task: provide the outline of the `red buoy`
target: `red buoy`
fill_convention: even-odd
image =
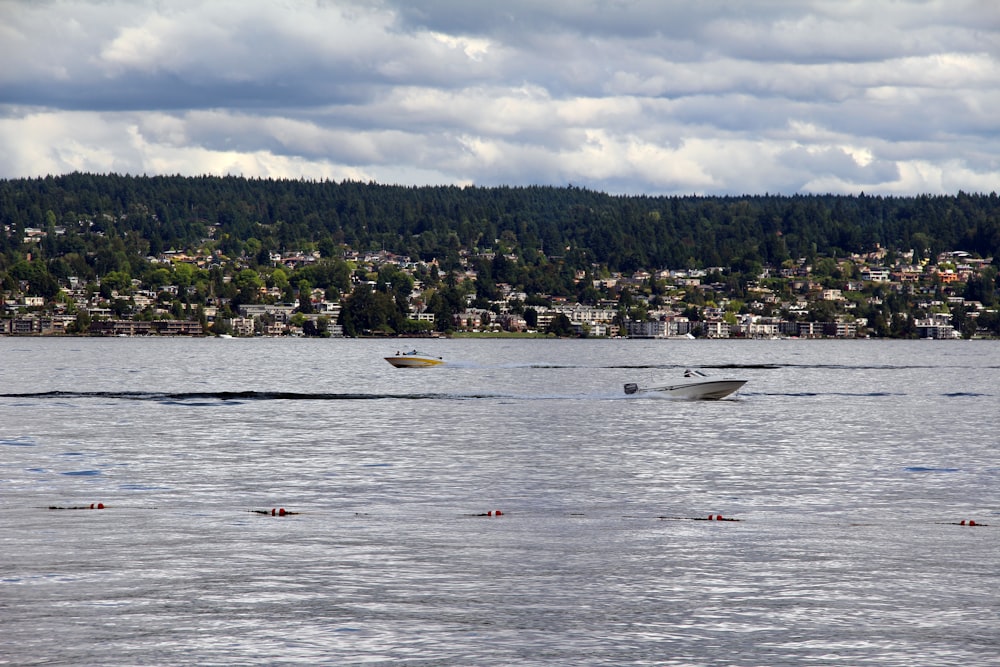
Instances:
[[[496,516],[502,516],[503,514],[503,512],[499,510],[496,510],[495,513]]]
[[[723,520],[723,516],[721,515],[716,515],[716,519],[717,521],[721,521]]]
[[[279,514],[280,516],[284,516],[286,515],[286,511],[284,508],[280,508],[279,510]]]
[[[104,504],[102,503],[98,503],[97,508],[103,510],[104,508]]]
[[[966,525],[966,521],[964,520],[962,520],[959,525],[964,526]]]
[[[975,521],[974,520],[970,520],[968,525],[971,526],[975,526],[977,525]]]
[[[276,514],[276,509],[274,508],[272,508],[271,513],[272,516],[275,516]]]

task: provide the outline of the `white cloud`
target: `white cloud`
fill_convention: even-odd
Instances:
[[[923,192],[992,191],[999,180],[1000,20],[991,2],[928,0],[874,2],[749,0],[738,3],[692,3],[675,0],[575,0],[472,3],[455,0],[276,3],[266,0],[175,1],[77,0],[39,2],[15,1],[0,3],[0,177],[34,176],[75,170],[132,173],[234,173],[268,177],[347,178],[405,183],[566,184],[630,193],[857,192],[907,194]]]

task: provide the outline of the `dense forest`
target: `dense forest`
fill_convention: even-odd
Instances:
[[[9,232],[0,236],[0,262],[15,262],[26,228],[66,227],[67,234],[46,236],[49,257],[88,250],[84,237],[97,232],[103,239],[122,239],[126,250],[153,255],[165,250],[198,247],[214,225],[219,249],[231,256],[262,249],[291,250],[312,247],[328,252],[342,244],[357,250],[382,249],[418,259],[454,260],[458,249],[508,249],[526,258],[536,251],[547,256],[562,256],[570,264],[600,263],[613,271],[629,272],[640,268],[700,266],[737,266],[750,263],[778,265],[785,259],[868,251],[877,245],[929,255],[945,249],[958,249],[983,256],[1000,255],[1000,199],[996,194],[902,197],[842,196],[786,196],[674,197],[614,196],[575,187],[403,187],[370,183],[248,179],[239,177],[143,177],[76,173],[64,176],[0,181],[0,220]]]

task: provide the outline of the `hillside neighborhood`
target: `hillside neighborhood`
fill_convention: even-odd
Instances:
[[[506,334],[649,338],[833,338],[888,337],[948,339],[997,336],[1000,331],[993,259],[958,251],[944,252],[933,258],[915,259],[913,252],[896,253],[881,249],[845,257],[787,260],[780,266],[765,266],[749,279],[737,280],[729,267],[684,268],[668,267],[623,274],[594,265],[590,271],[576,270],[573,280],[584,300],[553,294],[530,294],[488,276],[490,299],[481,288],[481,267],[520,261],[517,254],[461,250],[458,270],[443,272],[436,261],[425,262],[383,251],[363,253],[343,247],[334,267],[316,250],[268,254],[264,262],[245,256],[230,258],[217,251],[192,254],[170,250],[146,258],[150,269],[144,279],[113,272],[86,283],[72,276],[59,280],[58,290],[46,298],[26,279],[0,290],[0,335],[187,336],[345,336],[344,310],[358,294],[388,290],[386,276],[406,277],[401,305],[409,325],[405,332],[388,327],[349,326],[348,335],[393,335]],[[304,282],[291,286],[286,277],[306,267],[323,263],[345,273],[344,289],[314,289]],[[448,288],[462,296],[462,303],[446,312],[450,322],[429,307],[435,293]],[[25,229],[25,244],[37,243],[57,229]]]

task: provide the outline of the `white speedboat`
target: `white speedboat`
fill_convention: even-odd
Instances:
[[[442,357],[434,356],[414,350],[407,352],[398,352],[393,356],[385,357],[385,360],[395,367],[400,368],[431,367],[446,364]]]
[[[640,387],[634,383],[628,383],[624,385],[624,392],[629,395],[643,393],[661,393],[677,398],[715,400],[724,398],[739,390],[748,381],[743,379],[709,376],[697,370],[686,370],[683,379],[666,385],[649,387]]]

